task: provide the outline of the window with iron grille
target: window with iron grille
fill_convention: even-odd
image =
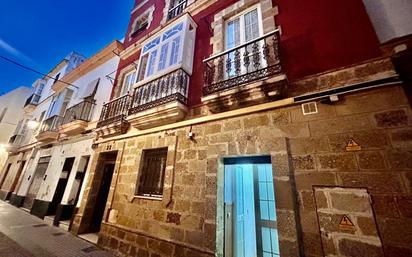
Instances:
[[[157,149],[152,149],[144,150],[142,154],[142,163],[140,167],[140,174],[136,194],[140,196],[158,197],[159,199],[163,193],[163,185],[164,181],[166,164],[167,154],[167,148],[159,148]]]

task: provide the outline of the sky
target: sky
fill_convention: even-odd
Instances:
[[[130,0],[2,0],[0,4],[0,55],[11,59],[42,72],[47,73],[71,51],[75,51],[89,57],[116,39],[121,40],[124,36],[126,31],[134,1]],[[30,87],[33,82],[41,76],[18,67],[5,61],[0,58],[0,94],[7,92],[21,86]]]

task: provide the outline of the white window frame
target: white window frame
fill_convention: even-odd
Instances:
[[[138,82],[147,80],[159,73],[171,70],[174,66],[182,64],[182,59],[185,31],[185,21],[180,22],[175,24],[156,37],[143,46],[142,53],[144,48],[144,47],[159,38],[160,41],[157,45],[140,56],[139,61],[138,69],[140,72],[140,67],[142,63],[142,59],[148,54],[148,60],[144,74],[144,78],[140,78],[137,75],[136,81]],[[180,40],[178,50],[177,60],[175,64],[170,64],[172,52],[173,41],[180,36]],[[159,69],[159,64],[161,55],[161,51],[162,47],[168,43],[167,55],[166,53],[165,65],[163,69]],[[171,36],[163,41],[163,36],[166,34],[164,33],[169,31],[180,24],[181,24],[182,28],[179,32]],[[154,68],[153,73],[149,75],[149,71],[150,61],[151,57],[154,52],[156,52],[156,56],[154,60]]]
[[[131,93],[133,89],[133,85],[136,83],[137,75],[137,70],[133,68],[132,70],[128,72],[123,75],[122,87],[121,88],[120,94],[119,96],[121,97]],[[134,79],[129,86],[126,86],[126,84],[128,80],[127,78],[133,74],[134,73],[135,73],[135,77]]]
[[[135,19],[133,22],[131,31],[130,32],[130,37],[139,29],[138,26],[138,21],[143,17],[147,15],[148,16],[147,21],[147,29],[150,27],[151,23],[153,20],[153,15],[155,8],[155,6],[153,5],[144,12],[137,17]]]
[[[258,38],[264,35],[263,30],[263,25],[262,14],[261,5],[262,4],[259,3],[247,8],[239,13],[230,17],[230,18],[225,21],[224,26],[224,51],[231,50],[226,48],[228,38],[227,36],[228,28],[228,24],[233,21],[237,19],[239,19],[240,45],[247,43],[245,36],[244,27],[245,29],[245,22],[244,15],[256,9],[257,10],[258,20],[259,34]],[[242,64],[241,67],[242,71],[240,72],[244,72],[245,68],[242,60]],[[241,53],[241,58],[243,61],[243,50]],[[225,76],[228,76],[227,72],[224,72]],[[262,60],[263,63],[266,60]],[[225,77],[228,78],[230,77]]]
[[[226,48],[226,43],[227,37],[226,35],[228,27],[228,23],[237,19],[242,16],[244,17],[245,14],[250,12],[255,9],[257,9],[258,13],[258,17],[259,23],[258,22],[259,30],[259,36],[263,36],[263,24],[262,15],[261,4],[259,3],[255,5],[254,5],[231,17],[225,21],[224,40],[224,48]],[[240,33],[240,45],[246,43],[244,33]],[[240,29],[240,31],[243,31],[244,25],[244,18],[240,18],[242,19],[239,19],[240,23],[239,25]],[[227,50],[229,49],[224,49]]]

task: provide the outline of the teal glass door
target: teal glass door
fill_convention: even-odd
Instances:
[[[279,256],[279,249],[276,219],[276,213],[274,189],[271,164],[261,163],[245,163],[241,164],[233,164],[225,165],[224,183],[225,225],[225,257],[272,257]]]

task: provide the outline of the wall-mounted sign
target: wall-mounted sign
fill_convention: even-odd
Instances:
[[[347,144],[345,149],[347,150],[345,151],[359,151],[361,150],[361,146],[356,142],[355,142],[353,138],[352,138],[348,140]]]
[[[355,225],[354,224],[349,218],[347,215],[343,215],[341,220],[339,224],[339,227],[343,229],[355,229]]]

